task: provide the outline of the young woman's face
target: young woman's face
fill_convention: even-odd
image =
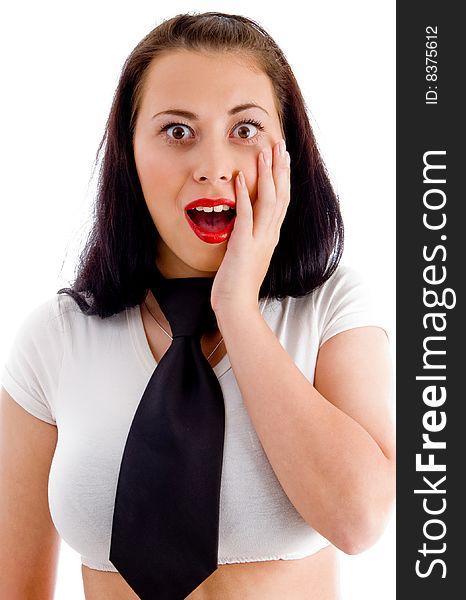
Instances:
[[[133,142],[135,162],[145,200],[160,237],[157,249],[157,266],[166,277],[214,276],[220,265],[226,250],[228,238],[218,242],[207,236],[198,236],[191,227],[185,213],[185,206],[197,199],[226,199],[236,203],[235,178],[240,170],[244,173],[252,205],[257,200],[258,154],[264,148],[271,149],[283,136],[272,85],[267,75],[232,54],[210,54],[187,51],[172,51],[155,59],[150,66],[144,87],[136,123]],[[211,219],[222,219],[218,214],[195,211],[192,216],[202,225]]]

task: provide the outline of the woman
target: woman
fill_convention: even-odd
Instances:
[[[150,283],[155,266],[165,279],[213,278],[210,301],[218,326],[200,339],[202,351],[222,385],[226,417],[217,569],[187,596],[190,600],[231,599],[338,599],[336,548],[350,554],[364,551],[380,537],[390,514],[394,495],[395,449],[389,406],[391,375],[387,337],[367,305],[366,288],[355,271],[341,266],[343,230],[338,204],[317,149],[300,90],[282,52],[262,28],[247,18],[216,13],[180,15],[159,25],[138,44],[124,65],[101,146],[104,150],[94,226],[73,285],[36,309],[24,322],[3,372],[0,524],[3,543],[1,596],[52,598],[60,536],[81,554],[86,600],[138,597],[110,560],[112,521],[119,472],[128,431],[146,384],[171,346],[172,329]],[[180,578],[189,565],[179,563]],[[188,207],[197,198],[198,210]]]

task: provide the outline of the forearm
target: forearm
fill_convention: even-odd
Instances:
[[[290,500],[305,520],[314,528],[345,552],[356,552],[376,538],[391,506],[392,466],[376,442],[361,425],[322,396],[293,362],[265,321],[259,310],[243,311],[238,319],[238,311],[229,310],[217,311],[217,318],[225,343],[230,361],[247,410],[266,454],[279,481]]]

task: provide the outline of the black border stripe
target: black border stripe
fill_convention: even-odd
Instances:
[[[466,369],[463,338],[466,334],[463,295],[466,257],[463,242],[466,238],[466,229],[463,225],[466,201],[463,178],[466,172],[465,131],[466,104],[463,99],[465,21],[460,18],[461,2],[397,2],[397,599],[462,598],[466,593],[462,584],[465,531],[462,490],[466,481],[466,435],[464,413],[466,398],[459,374]],[[437,81],[426,81],[426,74],[433,74],[434,69],[426,70],[426,42],[437,41],[437,64]],[[442,405],[428,406],[423,397],[424,389],[432,385],[440,397],[441,386],[445,386],[446,400]],[[431,453],[436,464],[446,464],[446,471],[422,472],[416,469],[416,455],[420,452],[423,464],[427,463]],[[423,160],[445,166],[445,170],[435,169],[425,172],[432,179],[446,179],[445,183],[423,181]],[[414,493],[414,489],[429,489],[422,476],[427,477],[433,485],[446,474],[446,480],[437,486],[446,493]],[[446,443],[446,449],[422,449],[422,434],[430,433],[430,440]],[[425,306],[436,302],[433,292],[424,298],[424,289],[435,291],[441,303],[443,294],[448,306],[456,299],[455,307]],[[425,344],[428,349],[446,352],[428,356],[429,363],[446,368],[423,368]],[[430,85],[438,94],[437,104],[426,104],[425,97]],[[444,228],[431,231],[423,222],[424,213],[431,226],[446,220]],[[446,417],[446,425],[437,432],[429,432],[426,426],[431,428]],[[426,39],[426,29],[437,26],[437,38]],[[445,195],[445,207],[438,209],[426,208],[423,202],[441,204]],[[439,279],[446,273],[444,283],[427,283],[424,277]],[[436,326],[445,330],[434,331],[434,318],[425,317],[429,313],[437,313]],[[431,375],[446,378],[429,381],[415,377]],[[440,515],[427,514],[425,508],[434,511],[446,507]],[[445,151],[445,155],[439,154],[424,155],[430,151]],[[416,563],[419,559],[418,568],[426,577],[416,575]],[[425,542],[428,553],[420,554]],[[438,540],[429,540],[426,533],[432,537],[439,536]]]

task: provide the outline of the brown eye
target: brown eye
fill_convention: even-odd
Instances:
[[[238,129],[238,133],[239,137],[245,138],[249,137],[250,126],[242,126]]]
[[[178,124],[172,126],[167,129],[167,131],[172,130],[172,135],[173,139],[178,140],[183,140],[186,136],[184,131],[183,130],[186,126]]]
[[[235,129],[238,133],[238,137],[245,140],[249,139],[254,136],[257,132],[257,128],[254,124],[250,123],[242,123]]]

